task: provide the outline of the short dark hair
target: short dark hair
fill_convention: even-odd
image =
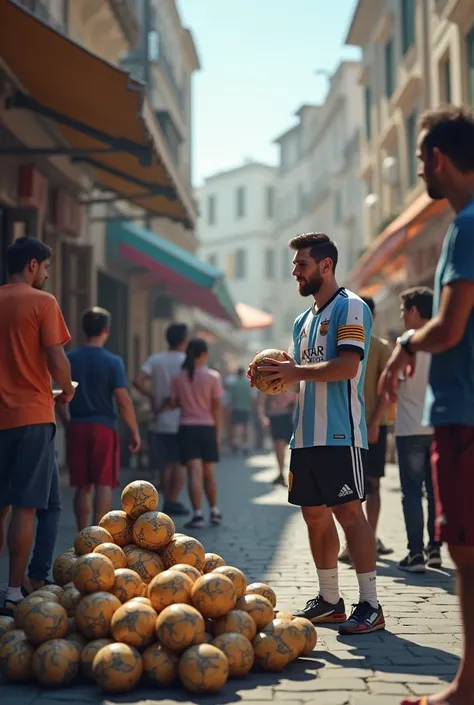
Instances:
[[[420,121],[420,130],[427,130],[422,145],[431,153],[434,148],[438,148],[440,152],[446,155],[458,170],[464,173],[474,171],[474,110],[465,106],[444,105],[433,110],[429,110],[422,114]]]
[[[338,259],[338,252],[336,244],[326,234],[318,232],[311,232],[298,235],[291,239],[289,243],[289,247],[296,251],[310,248],[310,256],[317,262],[327,258],[331,259],[333,263],[333,271],[336,270]]]
[[[97,337],[110,328],[111,322],[111,314],[105,309],[96,306],[86,310],[82,316],[82,325],[84,333],[87,338]]]
[[[414,287],[404,290],[400,295],[400,299],[406,309],[410,310],[414,307],[416,307],[422,319],[428,320],[432,317],[433,303],[433,291],[428,287],[421,287]]]
[[[30,262],[34,260],[40,263],[51,258],[52,254],[52,249],[47,245],[34,237],[28,236],[18,237],[7,249],[6,254],[7,271],[9,276],[22,273]]]
[[[174,323],[169,325],[166,331],[166,338],[167,342],[170,347],[176,347],[184,343],[188,335],[188,329],[186,324],[178,323]]]
[[[373,298],[371,297],[361,297],[362,299],[366,304],[369,308],[372,314],[372,317],[375,313],[375,302]]]

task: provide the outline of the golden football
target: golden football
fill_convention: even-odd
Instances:
[[[264,360],[268,358],[278,361],[284,361],[285,357],[282,351],[277,349],[267,349],[257,353],[252,362],[253,367],[252,380],[255,387],[260,391],[268,395],[276,395],[288,390],[289,386],[281,384],[274,388],[274,383],[268,380],[268,376],[272,374],[271,372],[261,371],[258,369],[266,364]]]

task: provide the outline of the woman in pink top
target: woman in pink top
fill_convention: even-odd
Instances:
[[[193,517],[184,528],[201,528],[205,526],[205,521],[201,510],[203,486],[210,506],[210,522],[215,525],[221,524],[222,517],[217,505],[217,491],[213,464],[219,460],[219,451],[218,447],[221,423],[221,400],[223,393],[221,377],[218,372],[207,367],[208,355],[208,345],[203,339],[196,338],[189,341],[183,368],[179,375],[172,380],[170,398],[171,404],[179,407],[181,411],[178,444],[182,463],[188,467],[188,490],[194,513]]]
[[[270,429],[279,470],[279,475],[274,479],[274,484],[286,485],[286,481],[284,476],[285,454],[293,432],[293,416],[297,398],[297,394],[291,391],[286,391],[274,396],[270,396],[260,393],[258,401],[258,411],[263,427]]]

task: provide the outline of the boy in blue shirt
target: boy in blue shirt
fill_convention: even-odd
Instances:
[[[67,456],[71,486],[76,488],[74,507],[78,530],[91,524],[91,509],[93,489],[94,494],[92,524],[97,525],[104,514],[111,510],[112,502],[112,489],[119,485],[120,458],[117,409],[130,430],[132,437],[130,448],[131,452],[138,452],[141,441],[133,404],[129,395],[127,377],[122,359],[104,348],[110,331],[111,318],[109,312],[99,307],[93,307],[83,314],[82,323],[87,343],[68,354],[72,378],[79,383],[75,397],[69,405],[69,412],[58,405],[59,412],[67,427]]]

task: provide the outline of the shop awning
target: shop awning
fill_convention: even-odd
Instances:
[[[356,289],[368,284],[373,276],[381,270],[383,266],[401,252],[408,241],[422,231],[424,222],[429,218],[445,211],[447,207],[447,201],[433,201],[425,191],[407,208],[389,224],[377,238],[360,259],[350,275],[351,286]]]
[[[7,108],[31,110],[55,121],[70,147],[56,150],[30,150],[30,154],[65,154],[94,168],[98,185],[132,202],[156,215],[172,219],[191,227],[197,215],[196,207],[191,196],[184,187],[174,164],[168,154],[165,141],[153,111],[145,96],[144,85],[116,66],[107,62],[71,40],[40,20],[13,0],[0,0],[0,56],[22,87],[7,102]]]
[[[254,308],[242,302],[238,302],[235,306],[238,315],[241,321],[243,329],[248,330],[266,329],[273,325],[273,316],[266,312],[256,308]]]
[[[113,259],[130,264],[152,275],[152,280],[158,285],[163,285],[179,300],[188,305],[199,308],[213,316],[229,321],[237,328],[241,325],[231,297],[228,291],[224,275],[221,271],[199,259],[182,248],[150,231],[133,224],[110,222],[107,228],[107,247],[109,256]]]

